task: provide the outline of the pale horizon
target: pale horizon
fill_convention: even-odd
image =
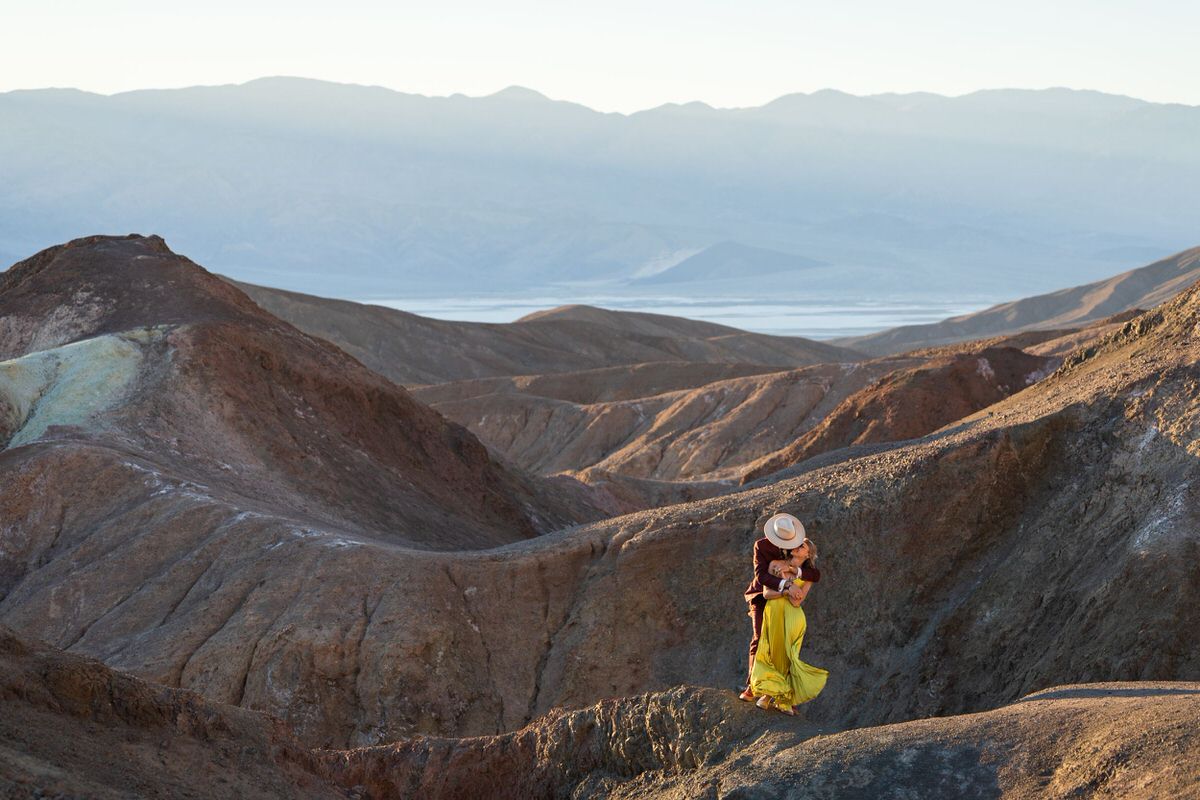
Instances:
[[[454,97],[485,98],[514,89],[530,91],[543,96],[550,101],[578,105],[600,113],[628,116],[666,106],[700,104],[719,110],[733,110],[758,108],[785,97],[799,95],[811,96],[825,92],[832,92],[863,99],[888,96],[929,95],[951,99],[992,92],[1032,92],[1065,91],[1097,94],[1134,100],[1159,105],[1174,105],[1197,108],[1200,104],[1157,100],[1093,88],[1056,85],[1038,86],[996,86],[982,87],[954,94],[919,89],[865,93],[851,92],[835,86],[825,86],[810,90],[791,91],[770,97],[758,103],[737,105],[718,105],[699,98],[668,100],[654,105],[624,110],[598,108],[576,98],[567,96],[553,96],[536,86],[508,84],[489,91],[474,93],[455,91],[440,94],[409,90],[381,84],[334,80],[316,76],[278,74],[257,76],[245,80],[221,83],[201,83],[143,86],[113,91],[102,91],[77,86],[57,85],[35,86],[0,89],[0,94],[45,91],[77,91],[97,96],[112,97],[146,91],[172,91],[202,88],[235,87],[268,80],[295,80],[385,90],[409,96],[439,99]]]
[[[998,11],[965,8],[945,0],[925,0],[900,8],[881,2],[861,2],[850,12],[773,0],[735,9],[719,2],[661,2],[650,8],[622,1],[594,11],[529,0],[514,0],[500,10],[478,0],[456,0],[432,9],[422,4],[351,0],[344,3],[215,0],[200,14],[189,14],[143,0],[125,0],[100,7],[79,0],[65,0],[48,7],[28,7],[8,12],[0,39],[0,91],[56,87],[108,95],[141,89],[240,84],[263,76],[294,75],[429,96],[488,95],[515,84],[603,112],[631,113],[671,103],[701,102],[719,108],[759,107],[783,95],[833,88],[857,96],[927,92],[953,97],[993,88],[1039,89],[1060,87],[1133,97],[1155,103],[1200,104],[1200,80],[1194,70],[1192,32],[1200,28],[1200,6],[1171,0],[1152,0],[1137,7],[1072,0],[1051,7],[1023,0]]]

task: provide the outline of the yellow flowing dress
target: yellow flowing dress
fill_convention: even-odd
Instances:
[[[751,678],[751,688],[755,695],[767,695],[786,705],[794,705],[806,702],[817,696],[825,686],[829,671],[804,663],[799,656],[806,628],[806,617],[802,608],[792,606],[785,596],[767,601],[764,610],[761,633]]]

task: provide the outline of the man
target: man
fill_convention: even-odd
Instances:
[[[751,702],[755,699],[750,683],[762,627],[763,611],[766,601],[763,595],[764,588],[774,589],[789,596],[792,601],[799,602],[803,595],[799,582],[773,576],[770,571],[771,562],[790,558],[792,550],[803,545],[805,541],[805,528],[798,518],[786,513],[772,515],[764,525],[764,537],[755,542],[753,550],[754,577],[744,593],[753,626],[753,636],[749,649],[749,663],[746,686],[738,698]],[[820,570],[806,564],[802,569],[800,579],[815,582],[820,580]]]

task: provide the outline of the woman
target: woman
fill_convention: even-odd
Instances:
[[[799,655],[806,629],[806,618],[801,605],[812,585],[809,581],[800,581],[801,598],[793,603],[787,596],[767,587],[763,593],[767,601],[763,613],[762,629],[751,677],[751,690],[758,696],[757,705],[764,710],[773,707],[784,713],[794,715],[794,705],[813,699],[824,688],[828,675],[827,671],[801,661]],[[792,550],[790,561],[772,562],[772,571],[782,577],[797,578],[803,565],[815,566],[816,548],[812,540],[805,538],[803,544]]]

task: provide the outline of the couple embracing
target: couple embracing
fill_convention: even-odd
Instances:
[[[801,520],[782,512],[771,517],[764,525],[764,537],[755,542],[753,553],[754,577],[744,593],[754,627],[749,652],[749,670],[746,687],[739,697],[764,709],[774,708],[789,715],[795,715],[794,705],[811,700],[824,688],[829,672],[801,661],[799,655],[806,629],[806,619],[802,605],[815,583],[821,579],[815,564],[817,555],[815,544],[807,538]]]

